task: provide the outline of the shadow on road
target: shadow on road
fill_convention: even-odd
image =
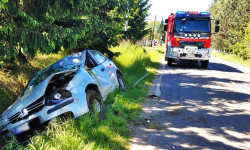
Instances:
[[[162,109],[158,110],[155,119],[160,121],[165,130],[157,131],[154,138],[155,144],[149,143],[159,148],[168,149],[228,149],[250,149],[250,125],[248,121],[250,120],[250,95],[244,93],[236,89],[227,79],[198,75],[191,75],[188,73],[183,72],[177,74],[171,73],[164,75],[161,87],[162,95],[161,100],[157,107]],[[189,70],[197,67],[194,64],[193,68],[188,65]],[[182,64],[176,67],[185,68]],[[167,69],[171,70],[172,66]]]
[[[186,61],[175,60],[177,61],[173,62],[173,66],[172,66],[173,68],[188,69],[199,69],[203,70],[205,69],[201,68],[201,63],[199,62],[197,63]],[[228,65],[222,64],[221,63],[209,62],[209,66],[213,67],[214,69],[216,66],[216,69],[221,71],[224,72],[229,72],[242,73],[244,73],[236,68],[232,67]]]

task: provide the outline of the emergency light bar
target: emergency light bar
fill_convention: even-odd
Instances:
[[[177,11],[176,13],[176,17],[188,17],[192,16],[201,17],[210,17],[211,14],[209,12],[205,12],[191,11],[186,11],[188,12],[184,11]]]
[[[182,15],[186,15],[186,12],[184,11],[179,11],[175,14]]]
[[[208,12],[200,12],[201,15],[210,15],[210,13]]]

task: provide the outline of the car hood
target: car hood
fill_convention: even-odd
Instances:
[[[3,118],[7,119],[15,114],[21,110],[21,109],[26,107],[35,101],[43,96],[46,90],[47,86],[49,83],[51,79],[54,75],[63,74],[70,72],[77,71],[75,70],[66,70],[68,71],[64,71],[56,73],[48,77],[37,85],[32,90],[21,97],[18,98],[15,103],[13,103],[10,107],[6,109],[2,115]]]

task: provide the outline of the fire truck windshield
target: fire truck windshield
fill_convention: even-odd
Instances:
[[[175,21],[174,28],[174,32],[194,32],[203,33],[201,32],[206,33],[210,33],[210,20],[208,19],[198,19],[182,18],[176,18]]]

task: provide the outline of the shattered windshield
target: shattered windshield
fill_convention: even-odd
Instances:
[[[59,72],[70,70],[78,70],[80,67],[80,65],[76,66],[78,65],[67,65],[63,66],[50,66],[40,71],[34,75],[32,79],[31,79],[23,92],[21,96],[26,94],[26,93],[30,91],[37,85],[51,75]]]
[[[208,19],[201,19],[185,18],[176,18],[175,21],[174,28],[174,32],[197,32],[201,33],[202,32],[206,33],[210,33],[210,20]]]

